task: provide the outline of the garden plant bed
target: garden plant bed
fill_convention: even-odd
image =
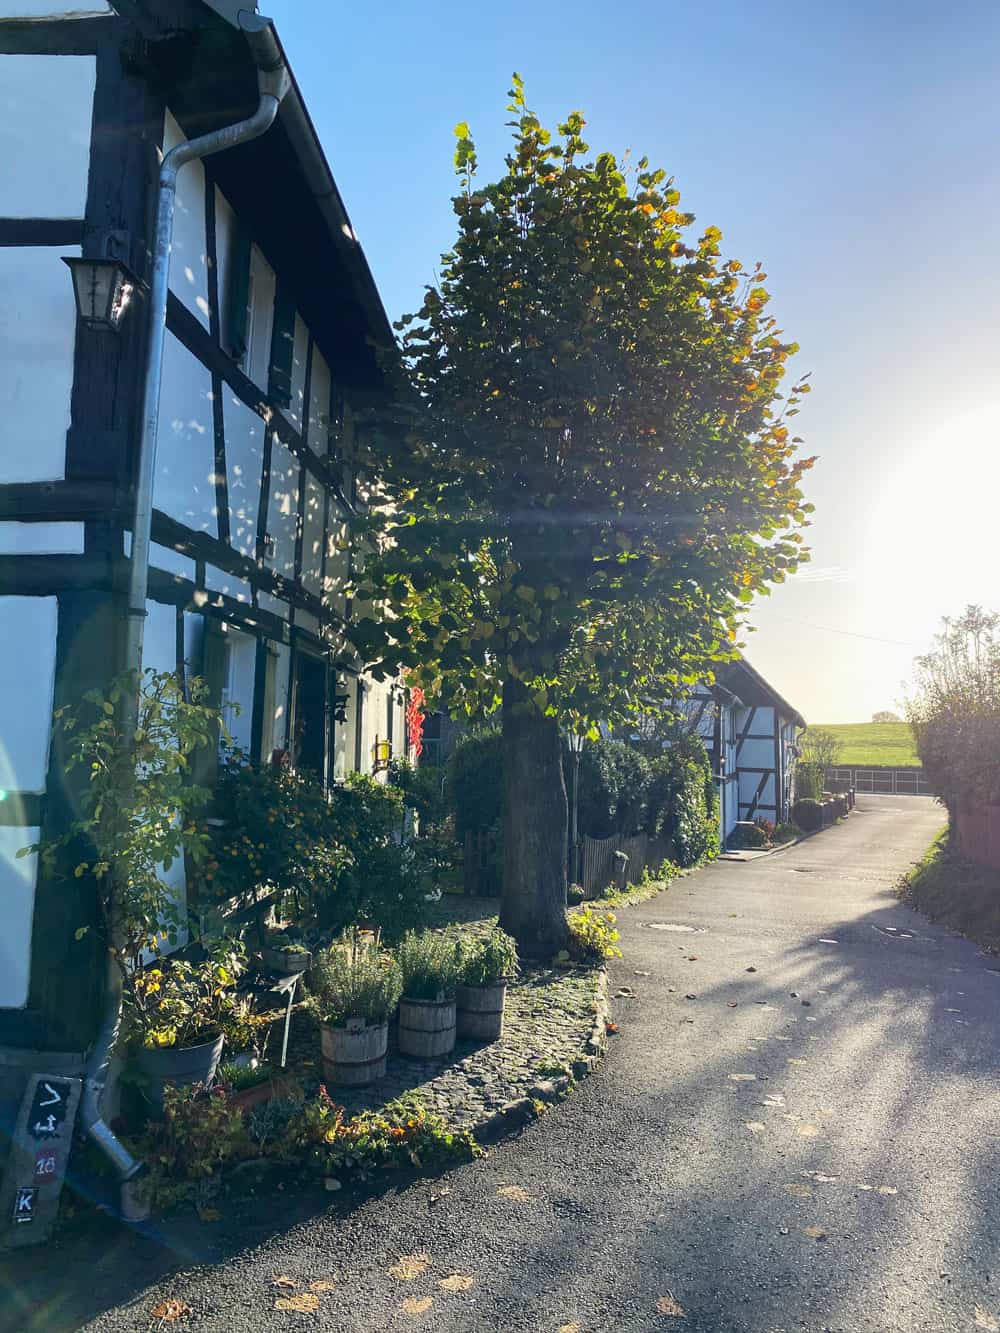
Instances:
[[[604,1046],[606,1014],[606,975],[602,966],[571,965],[559,967],[527,964],[507,992],[504,1036],[490,1045],[460,1039],[452,1053],[434,1060],[413,1060],[397,1053],[394,1024],[391,1028],[387,1076],[366,1088],[329,1087],[329,1095],[351,1115],[377,1108],[409,1092],[451,1123],[485,1138],[533,1114],[533,1102],[553,1101],[563,1094],[571,1080],[588,1074]],[[308,1012],[300,1009],[294,1013],[288,1073],[307,1087],[320,1082],[319,1032]]]

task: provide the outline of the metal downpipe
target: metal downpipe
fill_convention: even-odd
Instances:
[[[145,361],[143,413],[137,472],[128,594],[125,669],[138,679],[142,664],[151,532],[152,504],[168,293],[169,272],[178,171],[186,164],[262,136],[273,123],[291,80],[270,20],[249,11],[240,11],[239,23],[258,70],[259,105],[251,117],[177,146],[164,156],[160,169],[149,305],[149,339]],[[103,1119],[102,1104],[110,1064],[117,1042],[122,1018],[122,976],[114,958],[109,956],[103,1021],[86,1064],[80,1110],[81,1123],[86,1133],[110,1160],[123,1183],[134,1178],[144,1168],[119,1141]],[[122,727],[125,735],[133,734],[138,720],[138,692],[129,692],[123,706]]]

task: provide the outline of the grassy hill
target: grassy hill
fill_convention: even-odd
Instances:
[[[866,723],[844,724],[816,724],[835,734],[843,747],[838,762],[843,766],[920,766],[911,730],[906,722],[884,724]]]

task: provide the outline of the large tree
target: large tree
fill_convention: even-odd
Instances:
[[[374,433],[368,461],[387,502],[372,509],[372,554],[356,591],[372,608],[353,629],[358,648],[387,672],[406,665],[430,695],[475,717],[501,711],[504,773],[502,922],[528,955],[548,955],[564,943],[566,801],[558,734],[636,715],[656,700],[675,700],[733,650],[741,610],[757,591],[782,578],[804,557],[798,527],[806,521],[799,480],[811,460],[797,458],[789,423],[807,386],[779,393],[791,345],[766,311],[765,273],[721,258],[719,229],[710,226],[696,239],[673,182],[643,158],[631,165],[606,152],[589,159],[581,113],[571,113],[554,138],[528,109],[517,75],[510,95],[514,143],[499,180],[481,185],[468,125],[457,126],[458,236],[418,313],[400,320],[402,357],[412,397],[394,426]]]

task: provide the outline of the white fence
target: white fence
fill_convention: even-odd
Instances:
[[[840,767],[827,769],[825,782],[828,790],[835,792],[853,789],[860,794],[912,795],[934,795],[933,789],[920,768],[869,767]]]

